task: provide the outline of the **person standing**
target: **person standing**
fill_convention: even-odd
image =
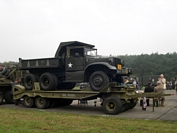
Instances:
[[[162,88],[163,86],[164,92],[166,89],[166,79],[165,79],[163,74],[161,74],[159,80],[161,84]]]
[[[163,87],[162,86],[160,81],[157,81],[157,85],[158,86],[154,87],[154,92],[157,93],[163,93],[164,91]],[[165,97],[164,96],[158,97],[156,99],[156,103],[158,107],[158,101],[162,102],[161,103],[161,106],[164,107],[164,105]]]
[[[124,84],[126,84],[130,81],[127,79],[127,76],[124,81]]]

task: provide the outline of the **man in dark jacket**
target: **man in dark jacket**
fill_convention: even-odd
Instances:
[[[152,83],[148,83],[148,84],[145,88],[144,92],[154,92],[154,86],[153,88]]]

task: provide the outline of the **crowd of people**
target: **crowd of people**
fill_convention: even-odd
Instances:
[[[161,93],[165,93],[166,89],[167,89],[167,85],[168,85],[166,80],[163,74],[160,74],[160,75],[156,83],[153,82],[149,82],[147,86],[145,87],[144,92],[150,92]],[[153,104],[158,107],[159,106],[160,106],[164,107],[165,97],[163,96],[158,97],[154,98],[154,102]],[[132,78],[134,79],[130,79],[134,87],[138,90],[139,90],[139,83],[137,81],[136,77]],[[175,86],[176,94],[177,96],[177,76],[175,79],[175,84],[174,82]],[[129,83],[129,81],[126,77],[124,82],[125,84]]]

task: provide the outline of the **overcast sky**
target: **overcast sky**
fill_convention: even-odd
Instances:
[[[95,45],[98,50],[98,55],[132,55],[149,54],[158,52],[163,54],[176,52],[177,48],[177,0],[0,0],[0,62],[7,61],[18,61],[18,58],[26,59],[35,58],[45,58],[54,56],[60,42],[71,41],[79,41]]]

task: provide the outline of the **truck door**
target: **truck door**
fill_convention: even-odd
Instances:
[[[65,63],[66,67],[66,71],[83,71],[85,67],[84,51],[84,48],[70,48],[66,51],[68,52],[67,54],[66,61],[66,65]]]

